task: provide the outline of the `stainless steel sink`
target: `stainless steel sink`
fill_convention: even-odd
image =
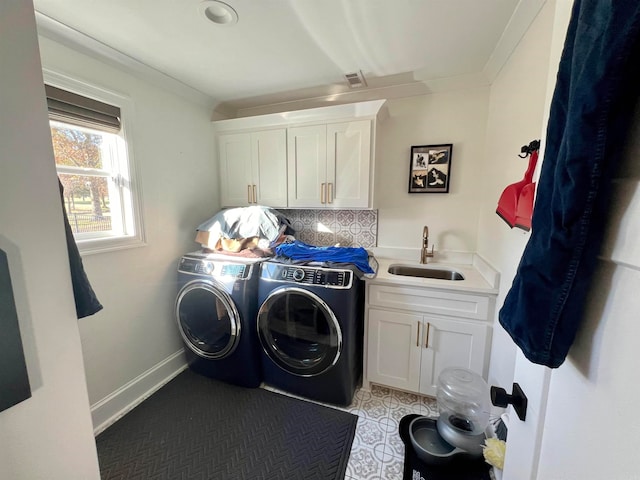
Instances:
[[[433,268],[405,265],[391,265],[388,269],[388,273],[396,275],[416,277],[438,279],[449,280],[451,281],[464,280],[464,276],[458,271],[442,268]]]

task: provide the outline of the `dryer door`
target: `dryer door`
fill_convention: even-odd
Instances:
[[[234,302],[225,290],[214,282],[202,280],[195,280],[185,285],[179,292],[176,303],[176,317],[180,332],[187,346],[196,354],[206,359],[220,359],[229,356],[235,349],[239,343],[241,324],[239,314]]]
[[[318,375],[330,369],[339,359],[342,348],[342,333],[335,314],[323,300],[312,292],[296,287],[287,287],[276,290],[270,294],[262,304],[258,313],[258,335],[264,351],[274,363],[287,372],[306,377]]]

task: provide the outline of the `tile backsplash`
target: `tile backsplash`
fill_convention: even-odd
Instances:
[[[323,246],[330,246],[338,244],[342,246],[358,246],[369,248],[377,246],[377,232],[378,214],[377,210],[324,210],[302,209],[279,209],[291,222],[293,227],[296,231],[295,237],[299,240],[312,245]]]

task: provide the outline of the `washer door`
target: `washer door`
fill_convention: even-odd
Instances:
[[[195,280],[185,285],[179,292],[176,303],[176,317],[180,332],[187,346],[196,354],[206,359],[222,359],[232,354],[239,342],[241,326],[239,313],[233,301],[229,295],[222,287],[211,281]]]
[[[335,315],[326,303],[312,292],[296,287],[287,287],[272,292],[263,303],[258,313],[258,335],[264,351],[274,363],[289,373],[307,377],[321,374],[331,368],[339,359],[342,348],[342,333]]]

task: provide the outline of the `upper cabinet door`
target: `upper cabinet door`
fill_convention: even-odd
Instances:
[[[252,168],[251,157],[252,153],[251,142],[251,135],[247,133],[233,134],[220,135],[218,138],[218,145],[221,179],[221,203],[223,207],[240,206],[247,206],[251,203],[252,197]]]
[[[273,207],[287,207],[287,152],[286,129],[277,129],[251,133],[253,169],[253,180],[252,185],[254,201],[258,204]]]
[[[371,169],[371,120],[361,120],[327,125],[327,201],[326,206],[338,208],[365,208],[369,206],[370,173]]]
[[[288,161],[288,201],[290,207],[319,207],[326,206],[326,201],[328,190],[326,175],[327,152],[326,125],[313,125],[315,126],[294,127],[288,129],[287,143]]]
[[[258,204],[273,207],[287,207],[287,174],[286,129],[276,129],[248,133],[226,134],[218,136],[221,180],[221,203],[223,207],[238,207]]]

